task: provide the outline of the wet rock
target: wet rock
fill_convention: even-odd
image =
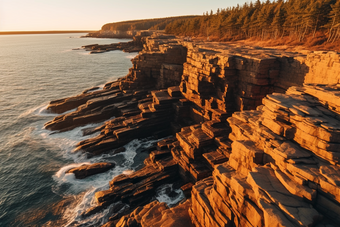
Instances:
[[[102,163],[97,163],[86,165],[88,164],[82,165],[81,166],[74,168],[70,169],[65,173],[73,173],[77,179],[83,179],[85,178],[96,174],[105,172],[115,167],[115,163],[111,163],[101,162]]]
[[[77,96],[51,101],[46,109],[54,113],[58,113],[59,114],[73,109],[78,107],[79,106],[84,104],[89,100],[95,98],[97,98],[103,96],[107,96],[115,94],[119,92],[118,87],[118,83],[116,82],[111,84],[112,88],[109,90],[107,89],[90,92],[88,91],[84,93]]]
[[[82,48],[88,51],[90,51],[90,54],[98,53],[102,53],[110,51],[118,50],[122,50],[122,51],[131,53],[132,52],[138,52],[142,50],[143,48],[142,43],[141,45],[140,40],[135,40],[128,42],[123,42],[108,44],[101,45],[97,44],[93,44],[82,46]]]
[[[138,105],[139,110],[139,114],[125,117],[119,117],[105,123],[105,127],[101,127],[101,134],[93,138],[82,141],[77,144],[76,151],[82,150],[83,152],[87,152],[94,156],[110,150],[119,148],[132,140],[136,138],[145,138],[151,136],[163,137],[168,136],[171,132],[171,120],[173,119],[174,113],[172,110],[172,104],[180,99],[180,97],[171,97],[166,90],[164,90],[151,92],[151,94],[153,99],[148,102],[143,102]]]
[[[137,207],[146,205],[154,196],[158,187],[162,185],[174,182],[179,179],[177,163],[173,161],[171,157],[164,159],[158,156],[152,159],[148,158],[151,161],[145,162],[146,166],[139,170],[129,175],[122,174],[115,177],[110,183],[110,190],[100,191],[95,193],[95,199],[98,205],[89,209],[87,213],[93,210],[101,210],[109,205],[120,201],[129,206],[131,211]],[[115,216],[113,221],[119,219],[121,216]]]
[[[122,116],[124,109],[130,109],[137,106],[137,101],[132,99],[132,94],[124,94],[118,95],[117,93],[112,95],[107,95],[95,98],[89,100],[84,104],[78,107],[76,111],[55,117],[52,121],[46,123],[45,128],[49,130],[57,130],[61,131],[70,130],[76,127],[92,123],[100,122],[108,119],[115,116],[115,117]]]

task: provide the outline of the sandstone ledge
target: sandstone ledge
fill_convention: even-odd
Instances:
[[[62,110],[78,107],[76,111],[60,116],[45,126],[52,130],[68,130],[73,127],[114,117],[117,117],[88,132],[101,132],[98,136],[78,143],[76,150],[96,155],[116,149],[135,138],[154,136],[160,137],[175,134],[173,138],[159,142],[156,150],[151,150],[143,168],[129,176],[119,175],[110,182],[110,189],[96,193],[97,205],[85,212],[83,216],[89,216],[113,204],[115,212],[105,226],[148,226],[146,220],[160,226],[168,222],[171,227],[180,220],[188,220],[188,214],[194,226],[336,226],[340,224],[339,173],[339,138],[340,124],[338,92],[338,54],[318,52],[288,53],[278,50],[237,46],[217,43],[194,43],[175,38],[170,39],[153,35],[142,40],[144,47],[137,57],[132,60],[133,66],[126,77],[106,85],[99,91],[89,91],[79,97],[60,100],[51,103],[51,109],[60,104]],[[184,188],[191,200],[172,209],[181,211],[181,216],[173,217],[166,205],[156,202],[148,203],[160,185],[177,181],[181,179],[178,186]],[[293,85],[301,85],[305,82],[322,84],[306,84],[302,87],[289,87]],[[327,80],[319,79],[325,77],[325,69],[327,73]]]

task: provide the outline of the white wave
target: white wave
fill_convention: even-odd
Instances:
[[[36,111],[32,112],[36,115],[41,116],[51,116],[55,117],[59,115],[60,114],[54,113],[50,112],[52,111],[47,110],[48,105],[44,105],[39,107],[38,107]]]
[[[68,222],[65,226],[78,226],[72,223],[76,223],[80,225],[80,224],[85,223],[90,223],[94,221],[97,221],[104,218],[107,215],[105,211],[109,209],[106,209],[102,212],[92,216],[84,220],[82,220],[81,216],[84,211],[89,207],[93,206],[95,202],[94,202],[93,198],[95,193],[100,190],[105,190],[109,188],[107,187],[104,187],[100,188],[92,188],[86,192],[80,202],[79,202],[75,208],[67,209],[64,214],[63,218],[69,221]]]
[[[82,163],[75,163],[62,167],[55,175],[57,179],[63,179],[61,178],[65,177],[67,171],[73,168],[75,168],[79,167],[83,165],[87,165],[92,163],[89,162],[86,162]]]
[[[47,106],[49,105],[43,104],[41,105],[40,106],[29,109],[19,115],[19,118],[23,118],[28,116],[29,115],[33,114],[33,115],[50,116],[57,116],[58,114],[49,113],[47,110]]]
[[[92,164],[89,162],[83,162],[85,163],[72,164],[61,168],[53,177],[54,181],[57,183],[53,189],[55,193],[63,195],[76,195],[87,190],[98,190],[102,188],[108,189],[109,185],[109,181],[110,181],[116,176],[120,174],[124,171],[125,167],[117,166],[110,170],[103,173],[93,175],[84,179],[76,179],[73,173],[66,173],[67,170],[76,167],[80,166],[84,164]],[[89,200],[93,200],[93,194],[91,198],[86,198],[86,196],[91,196],[86,194],[85,195],[82,202],[84,203]],[[93,205],[92,203],[88,205]]]
[[[27,110],[21,114],[20,113],[19,118],[23,118],[28,116],[29,115],[44,116],[48,116],[55,117],[59,115],[61,115],[60,114],[54,113],[48,110],[47,111],[48,104],[42,104],[42,105],[35,107],[32,108]],[[72,112],[76,110],[76,108],[72,109],[61,114],[66,114],[67,114]]]
[[[65,219],[69,220],[69,224],[65,226],[67,226],[76,221],[80,224],[86,223],[88,225],[91,223],[99,223],[103,224],[107,221],[106,217],[108,216],[110,207],[96,214],[84,219],[81,216],[81,214],[91,207],[96,206],[96,203],[94,199],[95,192],[109,189],[109,181],[113,179],[116,176],[124,172],[126,168],[125,166],[117,166],[111,170],[104,173],[98,174],[88,178],[80,180],[73,178],[69,178],[66,173],[62,179],[56,179],[56,175],[64,170],[59,170],[53,179],[57,180],[58,187],[61,188],[66,183],[71,184],[71,187],[63,193],[69,195],[73,193],[77,194],[83,191],[87,190],[86,192],[75,208],[71,210],[67,210],[64,215]],[[55,190],[59,190],[56,187]]]
[[[130,175],[134,173],[136,171],[132,170],[126,170],[121,173],[125,175]]]
[[[59,116],[60,114],[54,113],[47,109],[48,105],[47,105],[43,106],[44,107],[38,109],[38,112],[34,112],[36,115],[41,116]],[[62,113],[61,114],[67,114],[73,112],[77,110],[77,108],[73,108],[75,109],[72,109]]]
[[[73,226],[73,223],[89,225],[101,225],[108,221],[108,217],[113,214],[110,211],[110,207],[85,219],[81,217],[81,214],[91,207],[95,206],[94,196],[95,192],[109,189],[109,181],[120,174],[124,174],[128,175],[133,173],[134,171],[132,167],[134,163],[134,159],[137,154],[137,150],[141,148],[147,148],[153,145],[157,140],[150,140],[148,141],[136,139],[125,145],[126,151],[119,154],[104,154],[87,159],[85,156],[81,156],[76,159],[77,164],[71,164],[61,168],[53,177],[57,185],[53,188],[55,192],[62,195],[75,195],[85,191],[87,191],[74,209],[69,209],[64,214],[65,219],[69,220],[68,226]],[[104,173],[98,174],[81,180],[75,179],[74,174],[64,174],[69,169],[84,164],[84,161],[92,163],[107,161],[108,158],[113,158],[118,155],[123,155],[124,159],[123,163]],[[64,186],[68,186],[66,190]]]
[[[81,217],[81,215],[83,212],[84,207],[90,206],[88,205],[92,203],[92,201],[82,201],[76,208],[71,210],[71,209],[66,212],[64,218],[68,218],[69,222],[65,225],[65,227],[86,226],[101,226],[107,222],[112,214],[112,209],[115,205],[116,204],[112,204],[107,208],[102,211],[90,216],[85,218]],[[95,194],[93,193],[97,190],[93,190],[85,196],[89,198]]]
[[[57,146],[62,150],[64,158],[73,160],[77,163],[86,161],[86,156],[80,152],[74,153],[73,151],[77,143],[83,140],[97,136],[101,132],[97,132],[91,135],[83,136],[83,129],[90,128],[94,128],[103,125],[107,121],[114,119],[115,117],[111,118],[98,123],[94,123],[83,126],[80,126],[71,130],[63,132],[52,132],[43,128],[37,130],[37,133],[47,141],[51,146]]]
[[[132,55],[132,54],[125,56],[125,58],[132,59],[138,55],[136,54]]]
[[[173,184],[166,184],[159,187],[158,188],[156,192],[156,199],[160,202],[164,202],[170,207],[171,207],[177,204],[182,200],[185,198],[183,191],[180,189],[173,189]],[[169,195],[172,191],[174,195],[175,196],[171,197]]]
[[[84,162],[86,159],[82,153],[81,152],[75,153],[73,153],[76,144],[81,141],[95,136],[100,132],[91,135],[85,136],[83,136],[83,132],[82,130],[88,127],[97,127],[103,124],[103,122],[101,123],[91,124],[84,126],[75,128],[75,129],[63,132],[57,133],[51,133],[51,131],[49,131],[43,128],[39,130],[37,130],[37,133],[46,141],[48,145],[53,146],[59,147],[62,152],[62,154],[66,159],[70,159],[77,163],[82,162]]]

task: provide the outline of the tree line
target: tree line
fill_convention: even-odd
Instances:
[[[183,20],[190,19],[195,17],[197,16],[178,16],[180,17],[175,17],[159,18],[151,19],[135,20],[109,23],[102,26],[101,30],[106,31],[108,30],[113,31],[117,30],[121,31],[140,30],[164,30],[166,26],[167,25],[176,20]]]
[[[290,37],[301,42],[308,37],[315,37],[317,33],[322,33],[326,38],[328,42],[334,42],[340,38],[340,0],[278,0],[261,2],[260,0],[256,0],[255,2],[245,3],[241,6],[239,5],[222,9],[218,9],[215,13],[212,11],[203,13],[203,16],[191,18],[183,18],[175,20],[167,24],[165,28],[166,33],[171,33],[176,35],[193,36],[213,37],[218,40],[225,40],[223,41],[256,37],[263,40],[268,39],[276,39],[284,37]]]

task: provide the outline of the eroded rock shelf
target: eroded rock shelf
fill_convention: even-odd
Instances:
[[[48,110],[61,114],[44,126],[51,131],[64,131],[91,123],[105,121],[100,127],[84,129],[84,135],[99,134],[76,145],[75,152],[83,152],[90,156],[111,152],[115,153],[124,152],[123,146],[135,138],[167,138],[159,141],[144,162],[144,167],[129,175],[122,174],[110,180],[110,189],[95,193],[96,205],[83,213],[84,218],[111,206],[110,220],[103,226],[205,226],[209,227],[224,226],[340,226],[340,84],[339,54],[334,52],[317,52],[303,51],[299,53],[267,48],[237,46],[232,44],[188,42],[176,37],[154,34],[148,37],[135,37],[134,42],[120,46],[134,45],[138,42],[143,48],[132,61],[133,65],[127,76],[106,84],[102,90],[89,89],[80,95],[50,102]],[[176,206],[170,208],[164,203],[152,201],[158,187],[172,182],[185,193],[186,199]]]

